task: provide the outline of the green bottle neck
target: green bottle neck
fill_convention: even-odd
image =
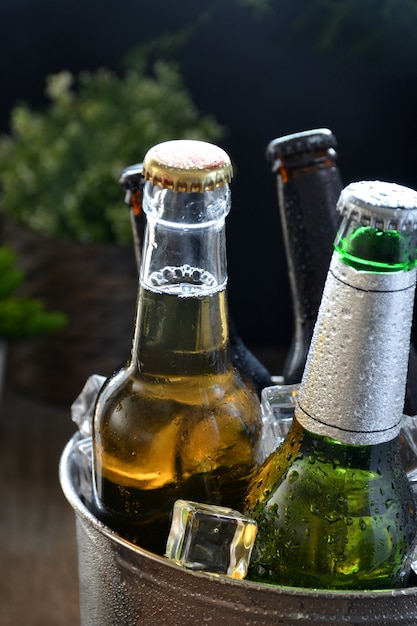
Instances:
[[[383,230],[377,227],[362,225],[345,218],[342,223],[336,238],[334,247],[340,259],[346,264],[359,271],[383,273],[406,271],[413,269],[417,264],[417,234],[413,231]]]

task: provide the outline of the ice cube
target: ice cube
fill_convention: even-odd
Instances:
[[[298,396],[299,388],[298,384],[291,385],[276,385],[264,388],[261,393],[261,403],[262,431],[257,453],[257,459],[259,463],[268,457],[270,453],[274,451],[282,441],[291,427]]]
[[[417,416],[409,416],[404,414],[402,418],[400,440],[401,448],[401,457],[407,472],[411,473],[417,469]]]
[[[95,405],[98,394],[102,386],[106,379],[105,377],[97,374],[93,374],[88,378],[80,394],[76,399],[71,406],[71,415],[72,419],[78,426],[80,432],[83,437],[91,436],[92,432],[92,424]]]
[[[171,528],[167,543],[166,556],[177,563],[189,569],[225,575],[237,579],[243,579],[246,575],[253,546],[257,532],[257,525],[255,521],[230,508],[193,502],[184,500],[177,500],[174,505]]]

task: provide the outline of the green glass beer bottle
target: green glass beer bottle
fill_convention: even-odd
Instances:
[[[256,394],[231,364],[228,333],[225,219],[230,207],[231,162],[224,150],[205,142],[181,140],[158,144],[148,152],[143,163],[143,174],[146,180],[143,192],[143,208],[146,214],[145,236],[142,250],[136,320],[131,359],[105,382],[97,400],[93,432],[93,509],[97,517],[128,540],[155,553],[164,554],[174,502],[179,498],[242,509],[247,486],[256,465],[255,448],[260,431],[260,405]]]
[[[338,208],[343,217],[337,236],[302,381],[293,424],[282,444],[262,465],[249,488],[246,512],[258,522],[258,532],[249,573],[254,580],[299,587],[345,589],[376,589],[400,587],[406,584],[415,547],[417,527],[414,499],[399,454],[399,438],[404,398],[416,276],[417,193],[399,185],[379,182],[363,182],[349,185],[341,192]]]

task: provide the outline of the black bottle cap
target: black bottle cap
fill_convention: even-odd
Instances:
[[[136,191],[143,188],[144,183],[143,170],[143,163],[138,163],[128,167],[124,169],[119,179],[119,183],[122,189],[126,191]]]
[[[119,179],[120,186],[125,192],[125,202],[128,206],[132,206],[132,195],[139,191],[142,191],[144,187],[145,181],[143,174],[143,163],[137,163],[124,169]]]
[[[319,150],[335,149],[337,146],[336,138],[330,130],[326,128],[321,128],[291,134],[280,137],[273,140],[268,144],[266,154],[267,160],[273,162],[281,158],[289,155],[300,154],[307,152],[313,152]]]

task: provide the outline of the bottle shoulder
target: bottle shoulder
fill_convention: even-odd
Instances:
[[[391,486],[394,478],[396,483],[408,484],[406,475],[400,459],[399,438],[374,445],[358,445],[344,444],[328,437],[314,434],[305,429],[295,421],[285,440],[262,464],[248,492],[248,509],[270,507],[278,499],[282,499],[284,493],[287,489],[292,492],[299,490],[306,494],[309,490],[332,497],[336,493],[355,493],[355,498],[364,498],[366,502],[372,489],[378,490],[384,483]]]
[[[191,414],[198,420],[211,414],[217,419],[228,417],[245,421],[260,422],[260,403],[255,392],[232,366],[218,374],[199,374],[163,376],[143,373],[132,367],[127,367],[120,370],[107,381],[98,397],[95,414],[96,422],[114,420],[118,420],[117,413],[123,412],[139,423],[147,416],[169,421],[174,414]]]
[[[132,484],[138,484],[137,476],[142,476],[143,488],[155,488],[168,482],[175,482],[177,475],[187,477],[221,467],[245,467],[245,475],[253,472],[255,465],[255,447],[260,435],[260,406],[256,394],[240,383],[232,372],[210,381],[194,376],[184,379],[158,379],[137,373],[125,376],[119,373],[113,380],[120,385],[110,393],[104,390],[102,397],[98,399],[94,421],[96,462],[116,465],[125,482],[131,480]],[[161,467],[169,468],[162,472]]]
[[[385,588],[404,585],[409,568],[409,557],[415,544],[415,505],[412,493],[398,456],[398,440],[370,446],[351,446],[304,433],[303,437],[295,435],[264,463],[250,487],[246,512],[258,522],[258,534],[253,553],[250,577],[256,580],[296,586],[346,589],[359,588]]]

